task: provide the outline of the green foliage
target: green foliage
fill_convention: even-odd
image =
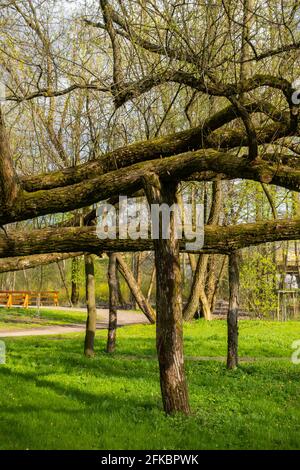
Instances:
[[[182,416],[166,417],[162,410],[158,378],[158,369],[155,354],[155,327],[140,325],[118,329],[118,350],[110,357],[104,352],[106,331],[98,331],[96,340],[97,356],[93,359],[86,359],[82,353],[83,334],[51,337],[7,339],[7,364],[0,367],[0,386],[3,391],[0,398],[1,414],[0,449],[249,449],[299,449],[300,438],[299,421],[300,417],[299,400],[299,366],[290,363],[291,341],[300,337],[300,322],[240,321],[241,354],[255,356],[258,361],[243,363],[237,371],[226,371],[224,362],[213,361],[187,360],[187,372],[193,415],[187,418]],[[222,321],[205,322],[199,321],[185,327],[186,356],[223,355],[225,351],[226,323]],[[283,359],[273,360],[279,354]]]
[[[242,306],[259,317],[273,317],[276,311],[277,304],[276,281],[276,266],[271,258],[269,254],[263,254],[259,251],[251,249],[250,256],[245,257],[241,266],[240,274]]]
[[[71,268],[71,278],[72,282],[76,283],[77,285],[80,281],[80,269],[81,259],[78,257],[72,259]]]

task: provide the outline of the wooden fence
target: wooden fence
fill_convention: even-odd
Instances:
[[[23,308],[27,308],[31,305],[41,306],[44,304],[53,304],[54,306],[58,306],[58,300],[59,292],[55,291],[44,291],[40,292],[28,291],[0,291],[0,304],[4,304],[8,308],[15,306],[22,306]]]

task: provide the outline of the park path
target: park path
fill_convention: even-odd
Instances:
[[[0,338],[31,336],[53,335],[70,333],[81,332],[85,330],[85,324],[71,324],[69,325],[57,325],[35,328],[31,328],[11,330],[0,330]],[[143,314],[129,310],[118,310],[118,325],[119,327],[127,325],[140,324],[145,324],[149,323],[147,319]],[[106,329],[108,325],[108,309],[97,309],[97,329]],[[62,307],[55,307],[55,310],[70,311],[70,308]],[[79,311],[86,312],[86,308],[77,308],[72,311]],[[44,307],[49,311],[50,307]]]

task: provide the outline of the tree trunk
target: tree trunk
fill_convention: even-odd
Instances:
[[[217,256],[215,255],[210,255],[207,268],[206,282],[205,291],[209,305],[210,305],[211,312],[213,313],[213,301],[215,293],[217,281],[217,272],[216,274],[217,266]]]
[[[239,261],[238,252],[234,251],[229,256],[228,275],[229,273],[229,306],[227,319],[228,335],[228,342],[227,365],[227,369],[233,369],[237,367],[238,363],[238,318],[239,296]]]
[[[174,214],[171,212],[170,223],[170,234],[169,239],[163,239],[161,232],[159,239],[154,240],[156,275],[156,303],[157,309],[156,342],[160,373],[160,381],[164,411],[169,414],[176,412],[190,413],[187,387],[184,368],[183,341],[182,301],[181,286],[181,279],[178,241],[175,237]],[[149,204],[160,204],[165,203],[171,206],[176,202],[176,186],[169,183],[165,187],[155,173],[145,177],[145,187]]]
[[[132,273],[124,259],[122,255],[118,253],[116,256],[117,261],[119,270],[122,275],[127,283],[130,290],[136,302],[151,324],[155,323],[156,314],[141,291]]]
[[[60,264],[63,262],[61,261],[57,261],[57,264],[62,282],[65,290],[68,301],[70,307],[72,307],[71,297],[70,296],[68,286],[66,280],[65,268],[64,265]],[[41,271],[43,267],[43,265],[42,264],[41,267]],[[42,290],[40,287],[40,291]]]
[[[12,208],[20,190],[13,162],[12,153],[10,148],[8,136],[5,127],[2,111],[2,104],[0,101],[0,206],[3,211],[8,211]]]
[[[208,299],[205,289],[205,284],[209,259],[209,255],[200,254],[195,268],[195,258],[190,254],[190,261],[193,273],[193,281],[188,301],[183,314],[185,320],[192,320],[195,316],[199,307],[199,301],[200,303],[201,311],[206,320],[211,320],[212,316],[211,305]],[[218,224],[222,205],[222,182],[218,180],[213,182],[212,187],[212,199],[209,216],[206,224],[212,226]],[[207,212],[207,191],[205,188],[205,206]]]
[[[73,258],[72,261],[72,265],[71,269],[72,273],[71,290],[71,302],[73,307],[77,307],[79,303],[79,258]]]
[[[118,269],[116,274],[117,276],[117,287],[118,291],[117,304],[122,308],[124,308],[126,305],[125,299],[124,299],[121,287],[120,278],[120,276],[118,271]]]
[[[202,305],[204,315],[207,320],[211,320],[211,314],[209,306],[204,289],[205,276],[208,260],[208,255],[204,254],[200,254],[197,262],[196,269],[194,274],[191,288],[189,298],[184,310],[183,315],[184,320],[189,321],[193,319],[197,311],[199,303],[199,300],[201,300],[201,307]]]
[[[133,253],[132,256],[132,271],[135,281],[136,285],[140,291],[141,281],[141,253],[139,252],[137,253]],[[131,304],[133,309],[137,309],[138,303],[135,296],[133,292],[131,290]]]
[[[96,328],[96,322],[97,316],[95,294],[95,287],[94,264],[93,255],[84,255],[85,265],[86,287],[87,322],[86,320],[86,331],[84,347],[84,354],[89,357],[94,356],[94,343]]]
[[[79,303],[79,288],[78,284],[74,281],[72,279],[71,286],[71,302],[73,307],[78,307]]]
[[[150,303],[151,299],[151,296],[155,280],[156,274],[155,264],[152,269],[150,281],[147,293],[147,297],[146,298],[149,303]]]
[[[210,271],[208,272],[207,285],[207,297],[210,307],[212,314],[214,313],[216,303],[219,286],[222,279],[224,269],[226,261],[227,256],[223,256],[222,258],[220,270],[219,268],[218,273]],[[216,261],[216,255],[211,255],[209,258],[214,260],[214,264]],[[217,266],[216,269],[217,271]]]
[[[107,352],[110,353],[114,352],[116,345],[117,318],[117,310],[118,292],[117,269],[117,259],[116,254],[113,253],[109,255],[108,277],[109,293],[109,322],[108,329],[107,348]]]

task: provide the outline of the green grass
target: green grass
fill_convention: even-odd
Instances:
[[[97,331],[97,356],[93,359],[86,359],[82,354],[83,334],[76,334],[54,337],[10,338],[6,340],[7,354],[7,365],[0,365],[0,414],[1,418],[0,435],[0,449],[236,449],[240,448],[263,449],[300,449],[300,366],[290,363],[292,341],[300,338],[300,322],[279,323],[259,321],[240,321],[240,355],[258,358],[256,362],[243,363],[237,371],[227,371],[223,362],[186,360],[186,366],[193,415],[189,417],[180,416],[166,417],[162,411],[155,353],[155,327],[142,325],[120,328],[118,332],[118,348],[116,353],[109,357],[104,351],[106,331]],[[224,356],[226,349],[225,345],[226,325],[222,320],[209,323],[198,321],[185,327],[185,352],[187,356]]]
[[[48,326],[61,325],[65,325],[77,323],[85,323],[86,319],[86,313],[81,311],[71,310],[66,311],[64,310],[40,309],[40,312],[35,308],[26,309],[22,308],[12,308],[8,309],[0,306],[0,331],[17,329],[38,328]]]

